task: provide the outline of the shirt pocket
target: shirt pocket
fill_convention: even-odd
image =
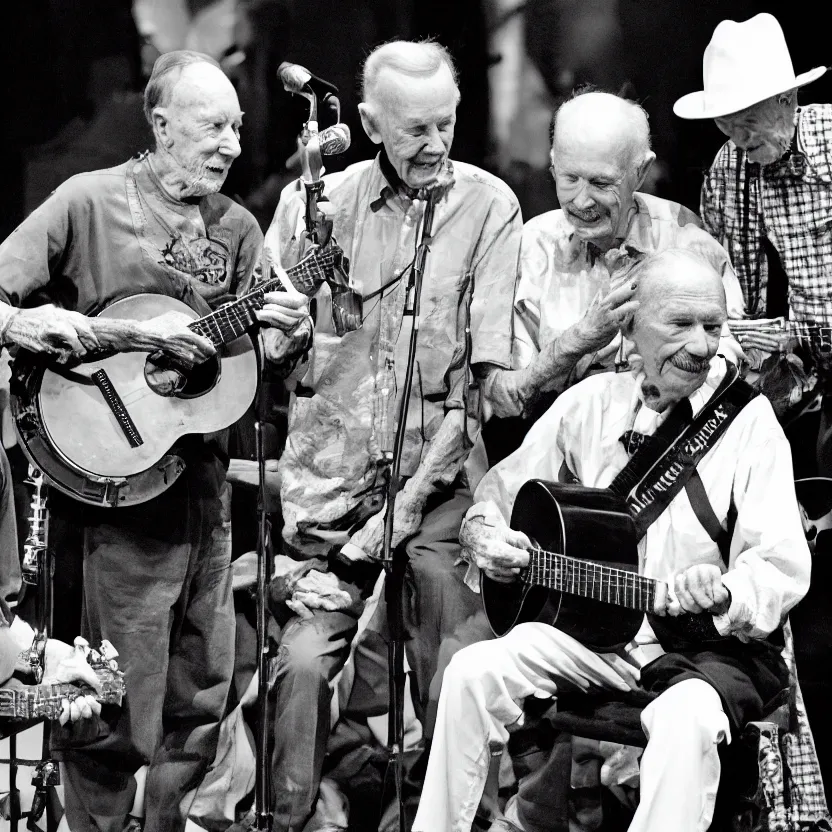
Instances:
[[[469,311],[469,295],[470,273],[438,274],[425,283],[421,300],[419,340],[417,355],[421,373],[422,392],[426,397],[446,394],[450,387],[449,372],[463,365],[466,352],[466,327]]]

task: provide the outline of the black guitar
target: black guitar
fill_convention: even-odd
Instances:
[[[517,582],[501,584],[481,574],[481,592],[486,615],[494,634],[502,637],[518,623],[539,621],[553,625],[595,651],[611,651],[628,643],[637,632],[646,613],[651,614],[659,581],[639,575],[636,530],[624,500],[605,489],[531,479],[517,492],[510,527],[526,534],[534,544],[528,565]],[[711,613],[674,617],[649,616],[656,634],[666,649],[723,640],[714,627]],[[587,560],[564,554],[570,551],[580,552]]]

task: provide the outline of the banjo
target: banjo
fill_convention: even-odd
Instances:
[[[52,357],[20,349],[12,367],[12,413],[21,446],[32,465],[42,472],[49,484],[79,501],[96,506],[128,506],[151,500],[170,486],[184,469],[183,459],[168,451],[183,435],[212,433],[235,423],[253,402],[259,378],[259,360],[249,331],[256,323],[255,312],[263,306],[265,293],[282,289],[282,281],[278,277],[263,282],[252,291],[200,318],[186,303],[161,294],[137,294],[116,301],[103,310],[98,317],[145,320],[176,310],[194,319],[189,329],[213,342],[217,355],[187,371],[177,368],[182,382],[173,390],[154,381],[154,357],[142,352],[92,353],[72,363],[60,364]],[[287,272],[291,280],[304,294],[312,295],[334,270],[348,268],[346,258],[336,245],[315,249]]]

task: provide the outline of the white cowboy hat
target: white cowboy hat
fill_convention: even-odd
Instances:
[[[688,94],[677,100],[673,108],[675,114],[684,119],[709,119],[736,113],[770,97],[807,84],[817,79],[826,72],[826,67],[821,66],[796,76],[782,30],[777,20],[771,14],[761,13],[744,22],[728,20],[719,23],[704,54],[703,63],[704,90]]]

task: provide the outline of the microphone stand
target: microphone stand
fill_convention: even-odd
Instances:
[[[261,390],[258,396],[257,409],[257,419],[255,423],[255,445],[258,468],[258,522],[256,608],[256,634],[258,689],[258,719],[256,739],[255,794],[255,815],[253,829],[268,832],[272,823],[270,770],[268,753],[270,721],[268,694],[268,678],[270,651],[267,628],[268,616],[266,599],[269,577],[273,570],[273,554],[271,546],[271,525],[268,512],[268,500],[266,480],[263,432],[266,409],[265,396]]]
[[[255,740],[255,792],[254,823],[251,828],[260,832],[271,830],[273,819],[269,757],[270,717],[268,680],[271,652],[267,629],[268,625],[267,596],[269,578],[273,571],[273,558],[263,439],[266,411],[266,398],[261,389],[258,399],[255,428],[256,456],[258,467],[258,527],[256,605],[256,624],[258,691],[258,722]],[[323,165],[318,134],[318,106],[317,95],[307,84],[301,90],[290,90],[305,97],[310,103],[309,116],[300,135],[299,149],[302,166],[302,178],[306,191],[305,225],[307,238],[316,247],[325,236],[324,221],[317,210],[317,200],[323,194],[324,185],[321,175]],[[339,99],[328,93],[325,100],[332,98],[340,111]]]
[[[385,595],[389,633],[388,650],[388,674],[389,694],[387,747],[389,763],[392,767],[399,813],[399,832],[405,831],[405,817],[403,792],[404,693],[406,679],[404,669],[404,647],[403,590],[407,561],[404,545],[392,548],[396,497],[401,485],[400,470],[416,357],[420,319],[420,302],[425,264],[430,248],[435,207],[435,191],[428,194],[422,224],[421,235],[407,292],[412,294],[413,325],[410,338],[404,383],[401,396],[393,451],[385,454],[384,467],[386,499],[382,548],[382,562],[385,573]]]

